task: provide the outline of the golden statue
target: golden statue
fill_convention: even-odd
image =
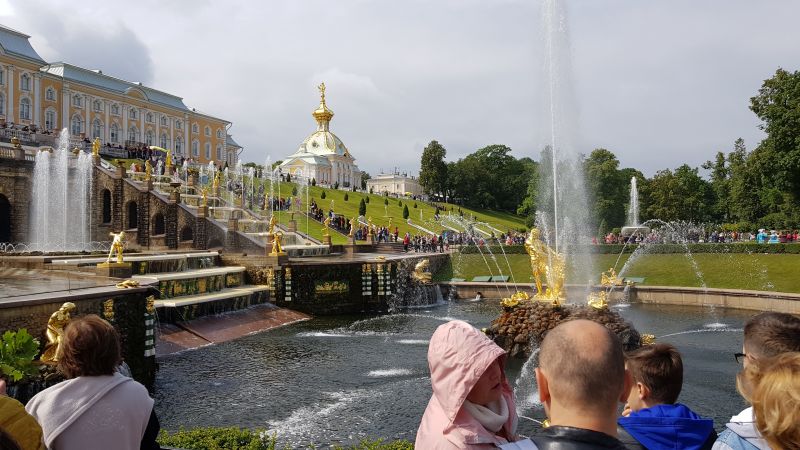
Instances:
[[[165,162],[165,166],[167,167],[171,167],[172,165],[171,150],[168,149],[166,152]]]
[[[373,235],[373,229],[372,231],[373,226],[372,219],[370,215],[368,218],[368,226],[367,224],[368,230],[368,235]]]
[[[137,280],[133,279],[128,279],[123,281],[116,284],[116,288],[121,289],[133,288],[141,286],[140,285],[140,284]]]
[[[114,298],[107,300],[103,302],[103,310],[104,308],[103,314],[104,318],[108,321],[113,321],[115,316],[114,309]]]
[[[277,216],[273,213],[269,221],[268,231],[268,235],[274,235],[275,231],[275,227],[277,223]]]
[[[109,233],[110,236],[113,236],[111,247],[107,258],[106,263],[110,263],[113,256],[115,252],[117,256],[117,263],[123,263],[123,254],[124,244],[123,240],[125,235],[124,231],[120,231],[119,233]]]
[[[623,279],[618,276],[614,268],[610,268],[609,270],[601,274],[601,279],[600,284],[605,287],[618,286],[623,286]]]
[[[150,160],[148,159],[145,163],[145,181],[147,181],[151,180],[152,172],[152,166]]]
[[[598,292],[591,292],[588,297],[588,305],[596,309],[608,309],[607,294],[606,290],[602,290]]]
[[[430,284],[431,280],[431,274],[429,270],[430,262],[428,258],[425,258],[417,263],[412,274],[412,277],[419,282],[423,284]]]
[[[656,342],[656,338],[655,335],[651,334],[641,334],[640,337],[640,341],[642,346],[648,345],[652,345]]]
[[[57,311],[53,313],[48,321],[46,332],[47,342],[43,353],[40,359],[42,362],[51,363],[57,362],[59,358],[59,348],[64,328],[70,322],[70,312],[76,308],[75,304],[70,302],[65,302]]]
[[[219,188],[220,182],[221,172],[217,171],[213,179],[212,186],[212,192],[216,192]]]
[[[521,291],[517,291],[517,292],[511,295],[511,297],[502,299],[500,304],[505,308],[513,308],[517,306],[522,302],[530,299],[529,295],[525,292]]]
[[[207,188],[202,188],[201,191],[201,197],[202,201],[201,206],[203,207],[207,207]]]
[[[95,156],[99,156],[99,151],[101,144],[99,137],[96,137],[93,142],[92,145],[92,155]]]
[[[355,225],[357,222],[357,220],[354,216],[349,222],[350,227],[349,230],[348,236],[351,237],[355,236],[354,235]]]
[[[279,231],[273,235],[272,246],[271,253],[270,251],[270,256],[279,256],[287,254],[282,250],[282,239],[283,233]]]
[[[323,222],[323,227],[324,225],[323,232],[323,236],[325,236],[330,237],[330,232],[329,234],[331,220],[329,216],[328,215]]]
[[[524,246],[530,257],[532,272],[537,291],[535,295],[535,299],[552,301],[555,306],[559,305],[564,296],[563,288],[565,275],[565,262],[564,257],[547,246],[540,240],[540,234],[538,228],[533,228],[525,242]],[[542,282],[543,278],[547,280],[547,287],[545,288]]]
[[[388,220],[388,227],[387,227],[390,231],[392,224],[392,217],[389,217]]]

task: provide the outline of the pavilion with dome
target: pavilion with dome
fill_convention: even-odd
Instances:
[[[281,173],[300,178],[314,179],[318,185],[332,186],[338,183],[339,187],[348,188],[354,185],[360,188],[361,178],[361,173],[348,149],[340,139],[329,130],[330,122],[334,114],[332,110],[327,107],[325,99],[325,86],[323,82],[319,87],[321,98],[320,106],[311,113],[317,123],[317,129],[302,142],[296,152],[286,158],[280,165]]]

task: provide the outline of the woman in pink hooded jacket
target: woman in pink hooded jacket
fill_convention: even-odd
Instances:
[[[431,339],[428,352],[428,358],[433,394],[424,413],[416,438],[415,448],[428,450],[461,449],[491,449],[516,439],[517,416],[512,391],[504,374],[506,352],[478,330],[464,321],[452,321],[438,327]]]

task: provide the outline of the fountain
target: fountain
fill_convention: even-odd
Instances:
[[[627,217],[627,225],[621,228],[621,235],[626,237],[633,235],[645,235],[651,231],[649,227],[640,225],[639,220],[639,203],[638,194],[637,179],[635,176],[631,178],[630,193],[630,198]]]
[[[89,251],[91,242],[90,227],[93,167],[92,155],[79,150],[73,155],[69,149],[69,134],[66,128],[61,131],[57,146],[53,151],[41,150],[36,154],[33,177],[30,248],[36,251]]]

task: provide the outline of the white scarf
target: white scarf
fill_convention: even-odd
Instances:
[[[469,414],[474,418],[485,428],[493,433],[500,431],[503,426],[507,421],[509,416],[508,406],[505,398],[502,397],[498,400],[490,403],[485,406],[475,404],[467,400],[464,401],[464,407]]]

